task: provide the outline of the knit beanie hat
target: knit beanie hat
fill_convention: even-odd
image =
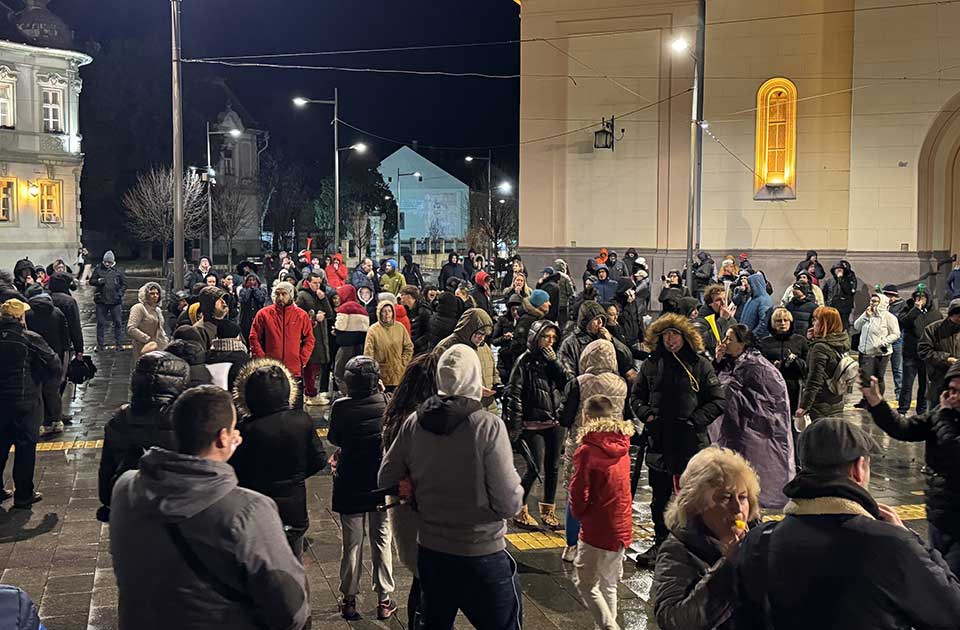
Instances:
[[[207,286],[200,291],[198,301],[200,305],[199,309],[205,320],[211,322],[214,320],[214,314],[216,303],[226,294],[224,290],[218,287]]]
[[[111,264],[115,263],[115,256],[113,250],[109,250],[104,253],[103,259],[103,263],[107,263]]]
[[[531,305],[536,308],[540,308],[541,306],[549,301],[549,295],[547,292],[540,289],[537,289],[532,292],[529,298]]]

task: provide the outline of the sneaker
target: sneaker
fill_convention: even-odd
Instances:
[[[320,400],[320,396],[314,396],[312,397],[305,397],[304,400],[305,405],[310,406],[317,406],[323,404]]]
[[[377,611],[377,616],[378,620],[386,620],[392,617],[392,616],[398,609],[397,605],[391,598],[378,602]]]
[[[64,433],[64,425],[63,421],[55,421],[50,428],[50,433],[53,434]]]
[[[573,563],[575,560],[577,552],[577,546],[569,546],[564,549],[561,558],[563,562]]]
[[[356,621],[361,619],[361,617],[357,611],[356,606],[356,599],[344,597],[341,602],[339,608],[341,615],[345,620],[352,621]]]
[[[13,507],[13,509],[29,509],[34,504],[41,501],[43,498],[42,494],[38,492],[34,492],[32,496],[25,500],[15,500]]]
[[[329,395],[325,392],[321,392],[317,397],[319,405],[326,406],[330,405],[330,400]]]
[[[658,552],[662,541],[655,541],[646,551],[638,555],[635,562],[638,569],[652,569],[655,565]]]

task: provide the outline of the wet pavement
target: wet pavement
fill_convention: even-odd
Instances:
[[[23,587],[39,606],[42,619],[49,630],[106,630],[117,627],[117,594],[109,548],[109,526],[94,519],[97,506],[97,472],[103,428],[116,408],[127,401],[131,356],[130,349],[93,355],[99,370],[97,377],[77,392],[70,409],[75,421],[63,434],[42,442],[38,448],[36,481],[45,498],[30,511],[11,510],[9,500],[0,511],[0,582]],[[508,548],[518,562],[523,595],[524,625],[527,629],[588,628],[595,627],[572,583],[572,565],[561,562],[562,534],[520,532],[511,526]],[[304,562],[310,582],[314,628],[345,628],[405,627],[407,612],[402,608],[390,622],[376,621],[376,596],[369,590],[360,594],[358,606],[364,620],[348,623],[338,615],[340,535],[338,516],[330,511],[331,478],[326,471],[308,481],[310,528]],[[850,408],[844,415],[866,427],[880,442],[886,453],[873,461],[871,491],[878,500],[895,506],[910,527],[926,535],[922,504],[923,443],[907,444],[889,439],[864,418],[865,414]],[[621,627],[632,629],[656,628],[650,596],[652,572],[635,570],[633,562],[627,562],[620,592]],[[650,493],[642,480],[634,508],[636,541],[630,555],[646,548],[652,536],[648,505]],[[87,349],[92,352],[95,345],[95,324],[91,289],[77,291]],[[409,572],[395,558],[396,600],[403,607],[411,579]],[[320,432],[325,435],[324,409],[312,408]],[[537,488],[530,498],[531,513],[537,514]],[[368,589],[370,567],[367,559],[364,589]],[[135,291],[129,291],[126,308],[135,300]],[[558,490],[558,505],[564,505],[564,491]],[[470,627],[461,617],[456,627]],[[893,392],[892,379],[888,376],[888,391]],[[9,468],[3,478],[9,482]]]

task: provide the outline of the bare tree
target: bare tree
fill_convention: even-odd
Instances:
[[[486,244],[490,244],[497,255],[503,245],[508,250],[514,249],[517,245],[519,225],[518,206],[515,197],[500,200],[494,199],[492,206],[488,210],[488,198],[487,193],[471,192],[470,198],[471,230],[478,228],[486,243],[479,248],[486,250]]]
[[[349,222],[347,226],[350,237],[354,240],[357,248],[358,259],[361,260],[366,256],[369,249],[371,232],[370,230],[369,215],[361,209],[358,208],[355,212],[350,213]]]
[[[165,267],[167,259],[167,248],[174,238],[173,204],[175,176],[171,168],[161,167],[153,167],[149,172],[139,174],[136,184],[123,196],[123,205],[127,212],[130,229],[134,236],[148,242],[160,244],[162,249],[162,259]],[[204,188],[198,176],[187,173],[183,175],[184,236],[188,239],[200,237],[204,230],[206,214],[204,200]]]
[[[232,254],[233,244],[249,225],[258,220],[258,214],[256,209],[249,201],[249,197],[239,190],[231,187],[224,187],[217,190],[213,198],[213,214],[214,234],[225,241],[228,259],[228,269],[232,269]]]

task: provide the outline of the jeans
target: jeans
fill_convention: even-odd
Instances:
[[[103,348],[105,344],[106,330],[108,324],[112,319],[115,333],[116,344],[118,348],[122,345],[123,339],[122,304],[112,305],[96,303],[96,313],[97,329],[96,331],[98,348]]]
[[[917,380],[916,414],[926,413],[927,405],[927,384],[926,365],[920,358],[904,357],[903,362],[903,376],[898,403],[899,410],[905,413],[909,408],[912,401],[912,397],[914,380]]]
[[[611,551],[594,547],[580,540],[576,558],[574,562],[575,573],[573,580],[588,609],[601,629],[606,630],[620,630],[617,621],[618,585],[623,573],[624,548],[622,547],[617,551]]]
[[[892,371],[895,388],[895,396],[899,399],[901,390],[903,369],[903,347],[904,341],[902,335],[901,338],[891,346],[892,352],[890,363]]]
[[[650,505],[652,520],[654,524],[656,542],[662,542],[669,534],[664,515],[666,507],[674,491],[673,477],[671,473],[648,467],[649,482],[652,490],[652,497]]]
[[[537,466],[541,467],[540,471],[543,482],[543,491],[542,495],[543,503],[554,504],[557,483],[559,462],[564,436],[564,428],[559,425],[551,428],[535,430],[522,430],[521,438],[529,447],[533,460]],[[521,482],[524,491],[523,498],[526,503],[534,482],[537,478],[537,471],[532,467],[528,465]]]
[[[360,590],[360,581],[363,570],[363,557],[364,527],[366,525],[372,555],[373,585],[380,601],[386,601],[394,590],[394,582],[392,572],[392,557],[391,532],[387,514],[382,512],[371,512],[355,514],[340,514],[343,540],[340,571],[340,591],[347,598],[355,598]]]
[[[573,514],[568,501],[566,512],[565,523],[565,531],[566,545],[569,547],[577,546],[578,542],[581,525],[578,519]]]
[[[522,605],[516,561],[505,551],[478,557],[458,556],[439,552],[420,546],[418,556],[418,565],[421,589],[421,606],[424,630],[452,630],[458,610],[462,611],[471,625],[478,630],[519,630],[522,626]]]
[[[931,546],[941,553],[951,570],[956,575],[960,575],[960,538],[943,532],[932,524],[928,522],[928,531]]]
[[[882,397],[885,392],[885,375],[887,366],[890,362],[891,355],[871,356],[866,356],[861,354],[859,357],[859,363],[861,368],[867,377],[875,376],[879,382],[879,387]]]

